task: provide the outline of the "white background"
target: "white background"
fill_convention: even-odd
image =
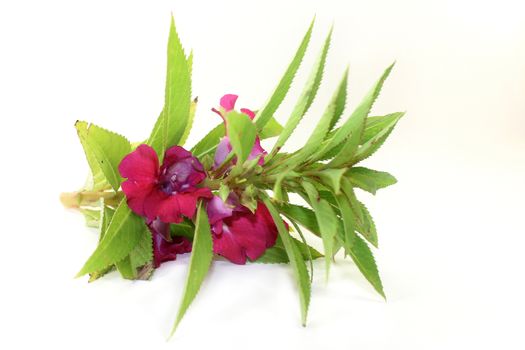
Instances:
[[[524,299],[523,271],[525,171],[525,10],[521,1],[291,1],[125,1],[1,1],[0,6],[0,129],[2,232],[0,243],[0,349],[60,348],[91,349],[217,348],[222,349],[320,349],[330,345],[342,349],[453,349],[482,348],[523,349]],[[172,10],[184,45],[195,50],[194,92],[201,99],[189,146],[219,121],[209,110],[224,93],[239,93],[239,105],[256,109],[265,101],[287,64],[314,14],[318,16],[310,51],[294,88],[276,117],[284,122],[316,53],[332,22],[336,29],[319,98],[288,145],[291,150],[305,140],[346,67],[350,63],[350,102],[352,107],[392,61],[398,62],[374,109],[374,114],[408,110],[384,148],[366,165],[395,174],[400,183],[373,196],[361,194],[376,218],[381,246],[376,254],[389,302],[382,302],[349,261],[338,261],[328,284],[324,283],[322,262],[318,262],[307,329],[300,326],[298,299],[288,266],[234,265],[218,261],[174,338],[166,342],[181,294],[188,260],[187,256],[161,266],[151,282],[128,282],[113,274],[93,284],[73,277],[96,245],[96,233],[84,227],[81,215],[62,209],[57,197],[61,191],[73,191],[82,185],[88,169],[73,126],[77,119],[90,121],[138,140],[146,137],[163,104],[166,40]]]

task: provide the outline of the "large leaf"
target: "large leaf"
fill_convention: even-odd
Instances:
[[[184,145],[189,135],[192,128],[195,115],[197,107],[198,99],[199,98],[195,98],[191,103],[189,113],[188,123],[187,124],[184,132],[179,143],[180,145]],[[191,59],[194,56],[190,56]]]
[[[334,159],[329,163],[331,167],[339,166],[349,161],[353,156],[359,145],[365,124],[365,120],[375,100],[379,94],[383,84],[393,68],[393,64],[387,68],[381,77],[363,99],[345,123],[335,132],[333,136],[326,141],[314,158],[321,159],[335,147],[339,146],[344,140],[344,144]]]
[[[321,143],[324,139],[332,124],[335,118],[337,120],[344,109],[344,96],[346,95],[348,72],[346,69],[342,80],[340,83],[324,113],[314,129],[311,135],[305,144],[297,154],[292,158],[292,162],[295,164],[303,162],[308,157],[312,155],[316,151],[317,151]],[[339,116],[335,114],[339,112]]]
[[[221,138],[225,136],[225,128],[223,122],[215,127],[203,138],[190,150],[196,158],[200,158],[215,151],[219,142]]]
[[[99,271],[124,259],[137,245],[146,227],[143,219],[133,213],[126,203],[124,198],[117,208],[111,219],[105,232],[95,251],[84,265],[77,275],[77,277],[90,273]]]
[[[81,121],[76,121],[75,126],[82,145],[93,176],[93,190],[99,190],[104,189],[108,183],[117,192],[123,179],[118,172],[118,166],[121,161],[131,150],[131,146],[128,140],[122,136],[92,124]]]
[[[172,16],[168,42],[167,59],[167,68],[164,107],[152,131],[147,143],[154,148],[161,159],[167,148],[179,144],[187,128],[190,118],[191,86],[191,81],[190,68],[182,46],[176,30],[173,17]]]
[[[240,166],[246,161],[253,148],[256,136],[256,126],[246,114],[233,111],[227,113],[226,118],[228,126],[228,134],[233,151],[237,157],[237,162]]]
[[[208,219],[204,205],[200,201],[197,211],[195,231],[195,235],[193,240],[192,251],[188,269],[187,279],[178,313],[173,327],[171,333],[173,335],[191,303],[197,294],[204,279],[207,274],[210,267],[213,255],[212,238]]]
[[[263,201],[270,212],[279,232],[280,237],[289,259],[298,286],[301,309],[301,317],[303,326],[306,326],[307,315],[311,292],[311,283],[303,256],[302,256],[301,252],[290,235],[278,211],[267,195],[263,196]]]
[[[366,242],[358,236],[356,236],[355,241],[350,250],[350,255],[353,260],[361,272],[374,288],[382,297],[386,299],[382,284],[374,257],[372,252]]]
[[[274,146],[271,153],[267,156],[270,158],[278,152],[289,138],[313,102],[322,79],[324,67],[332,34],[332,30],[330,30],[319,55],[312,69],[309,77],[297,102],[293,110]]]
[[[266,250],[264,254],[253,262],[260,263],[288,263],[289,259],[288,255],[280,237],[279,237],[276,242],[274,246]],[[302,255],[304,260],[309,260],[310,258],[314,260],[324,256],[314,248],[292,237],[292,239],[300,251]]]
[[[138,277],[138,273],[137,269],[143,266],[152,261],[153,256],[152,237],[150,231],[146,228],[143,232],[140,238],[138,243],[128,256],[116,263],[116,267],[124,278],[129,279],[135,279]]]
[[[268,122],[284,99],[290,87],[294,77],[301,63],[308,46],[313,27],[314,21],[312,21],[300,45],[295,54],[295,55],[271,96],[264,106],[264,107],[259,110],[256,116],[255,120],[258,130],[262,130],[263,128]]]
[[[396,183],[397,181],[395,177],[390,174],[386,172],[374,170],[364,167],[352,167],[347,173],[348,178],[353,185],[364,190],[373,194],[376,194],[377,190],[387,187]]]
[[[305,181],[303,183],[303,187],[308,195],[310,204],[314,210],[319,226],[324,249],[326,273],[326,279],[328,279],[333,253],[334,242],[337,231],[337,218],[330,204],[325,200],[319,197],[319,194],[314,185]]]

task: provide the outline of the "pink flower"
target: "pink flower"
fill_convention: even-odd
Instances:
[[[140,145],[137,149],[126,156],[119,165],[119,173],[128,180],[122,183],[122,189],[126,196],[128,205],[136,214],[144,216],[151,221],[158,218],[164,223],[178,223],[182,221],[182,215],[190,218],[195,215],[198,198],[211,198],[211,191],[207,188],[200,188],[196,186],[205,179],[206,174],[201,163],[188,151],[178,146],[174,146],[166,150],[163,165],[159,168],[158,156],[151,147],[146,145]]]
[[[236,101],[239,96],[231,94],[225,94],[220,101],[220,109],[218,110],[214,108],[211,110],[220,115],[223,120],[227,129],[227,122],[224,114],[234,110]],[[232,150],[232,147],[228,136],[224,136],[219,143],[215,154],[214,163],[215,167],[218,167],[226,158]],[[254,159],[260,155],[261,156],[258,162],[260,165],[264,164],[264,157],[267,153],[261,146],[259,137],[256,137],[255,143],[249,156],[248,160]],[[242,113],[249,116],[252,121],[255,117],[255,113],[249,109],[245,108],[240,108]]]
[[[237,264],[245,264],[248,257],[252,261],[259,258],[266,250],[274,245],[278,234],[277,228],[268,210],[264,204],[259,201],[255,213],[250,212],[250,210],[240,204],[236,204],[237,201],[234,195],[230,195],[227,203],[223,202],[218,196],[215,196],[208,202],[207,211],[212,231],[213,239],[213,247],[214,253],[218,254]]]
[[[153,243],[153,257],[154,267],[158,268],[163,262],[175,260],[177,255],[180,254],[191,252],[192,248],[192,243],[187,238],[179,236],[171,237],[170,228],[169,224],[160,221],[157,219],[148,223],[148,227],[152,235]]]

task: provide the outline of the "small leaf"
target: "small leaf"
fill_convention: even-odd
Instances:
[[[333,253],[334,241],[337,230],[337,218],[330,204],[325,200],[320,198],[315,186],[309,182],[303,182],[303,186],[308,196],[310,204],[314,210],[319,226],[324,249],[326,273],[326,279],[328,279]]]
[[[313,67],[309,77],[297,102],[291,114],[273,148],[271,152],[267,157],[267,158],[271,159],[282,147],[291,135],[311,105],[315,97],[321,81],[332,34],[332,30],[330,30],[319,55]]]
[[[362,189],[375,195],[378,190],[387,187],[396,183],[397,181],[395,177],[390,174],[386,172],[378,171],[363,167],[352,167],[347,173],[348,178],[354,186]]]
[[[225,183],[221,183],[218,192],[219,196],[223,202],[227,202],[226,201],[230,193],[230,188]]]
[[[278,238],[274,246],[267,249],[261,257],[254,261],[254,263],[289,263],[289,259],[281,239]],[[300,241],[292,237],[292,239],[300,251],[302,255],[304,260],[309,260],[309,255],[314,260],[324,256],[311,246],[307,245]]]
[[[128,140],[122,136],[92,124],[80,121],[77,121],[75,126],[93,175],[94,181],[93,189],[104,189],[107,182],[117,192],[123,179],[118,172],[118,166],[121,161],[131,150],[131,146]]]
[[[242,205],[249,209],[252,213],[255,213],[258,204],[257,200],[257,196],[258,190],[256,186],[252,184],[250,184],[245,188],[241,194],[240,203]]]
[[[173,335],[191,303],[197,294],[204,279],[207,274],[210,267],[213,255],[212,238],[208,219],[204,205],[200,201],[197,211],[195,233],[192,247],[192,251],[189,265],[187,279],[178,313],[173,327],[171,333]]]
[[[351,202],[347,194],[348,190],[348,184],[343,181],[342,185],[344,190],[338,194],[334,194],[337,203],[343,223],[344,228],[343,245],[345,249],[346,254],[350,254],[350,252],[355,242],[355,233],[356,223],[355,214],[352,207]]]
[[[362,136],[366,118],[373,104],[379,93],[384,82],[393,68],[393,64],[387,68],[381,77],[357,107],[345,123],[335,132],[334,136],[327,140],[324,145],[315,157],[316,159],[320,159],[338,145],[345,141],[340,151],[329,164],[332,168],[342,165],[351,160],[357,149]]]
[[[100,221],[100,215],[101,211],[99,210],[86,209],[80,208],[80,212],[84,215],[86,226],[94,228],[98,228],[100,224],[99,219]]]
[[[263,128],[261,132],[259,133],[259,137],[262,139],[266,139],[274,137],[279,136],[283,129],[283,126],[273,117],[269,119],[269,120]]]
[[[311,232],[320,237],[320,231],[319,227],[315,213],[311,209],[298,205],[287,203],[283,203],[278,206],[280,212],[281,212],[286,216],[297,222],[302,226]]]
[[[271,96],[263,108],[258,111],[255,119],[256,125],[258,130],[262,130],[268,122],[284,99],[290,87],[294,77],[301,63],[308,46],[313,27],[314,22],[313,19],[295,55]]]
[[[333,190],[336,195],[340,192],[341,180],[343,176],[347,171],[346,167],[341,169],[327,169],[319,171],[314,174],[319,177],[324,184]]]
[[[366,119],[364,132],[362,137],[361,144],[363,144],[375,137],[379,134],[383,132],[383,130],[393,128],[400,119],[400,118],[404,116],[405,112],[397,112],[381,116],[377,116],[369,117]]]
[[[172,15],[168,41],[167,60],[167,68],[164,107],[155,125],[147,142],[156,151],[160,158],[162,158],[167,148],[179,144],[187,128],[190,117],[191,87],[191,80],[190,69],[181,43],[176,30],[174,20]]]
[[[102,239],[94,252],[87,261],[77,275],[77,277],[101,270],[120,261],[128,255],[138,243],[145,228],[144,220],[132,212],[127,205],[125,199],[123,199],[114,213]]]
[[[256,137],[256,129],[255,125],[247,115],[233,111],[227,113],[226,117],[228,128],[228,134],[233,150],[237,157],[237,164],[242,165],[251,153]]]
[[[372,217],[370,213],[364,204],[356,199],[355,203],[356,209],[360,211],[361,220],[356,224],[356,230],[369,242],[377,248],[378,246],[378,237],[375,224]]]
[[[306,323],[311,290],[310,280],[303,256],[285,226],[283,221],[274,205],[270,200],[268,196],[263,196],[263,201],[269,211],[278,229],[281,240],[286,251],[298,285],[301,308],[302,325],[306,327]]]
[[[355,164],[367,158],[377,151],[385,141],[388,137],[397,123],[397,122],[405,113],[395,113],[397,118],[388,126],[379,131],[378,133],[369,139],[358,149],[354,158],[351,164]]]

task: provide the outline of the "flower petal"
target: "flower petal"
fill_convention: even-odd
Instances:
[[[245,114],[249,116],[252,121],[255,117],[255,113],[251,110],[246,108],[241,108],[241,110],[240,111]]]
[[[216,152],[214,158],[214,165],[215,167],[219,167],[224,161],[228,155],[232,150],[232,147],[228,137],[223,137],[225,138],[222,138],[217,147]]]
[[[247,257],[253,260],[258,259],[268,248],[273,246],[277,238],[277,228],[267,208],[262,203],[258,203],[258,206],[254,214],[248,211],[236,211],[230,216],[222,220],[222,233],[218,234],[216,227],[219,222],[214,225],[214,252],[223,256],[235,263],[240,264],[244,264]]]
[[[163,262],[175,260],[177,255],[190,252],[192,248],[191,242],[185,237],[176,236],[172,238],[170,236],[170,241],[166,240],[165,236],[170,234],[169,224],[164,223],[159,220],[156,220],[151,223],[148,226],[152,235],[153,243],[153,249],[154,265],[157,269]]]
[[[153,220],[158,217],[162,221],[168,223],[179,223],[183,220],[182,215],[192,219],[195,214],[198,198],[211,198],[213,193],[207,188],[199,188],[192,192],[182,193],[170,195],[163,192],[157,189],[153,190],[150,195],[146,198],[144,206],[144,213],[148,219]]]
[[[228,229],[225,228],[220,236],[216,237],[215,235],[213,238],[213,249],[214,253],[218,254],[226,258],[230,261],[236,264],[241,264],[241,265],[246,263],[246,254],[243,247],[237,242],[236,237],[226,230]]]
[[[137,149],[125,156],[120,163],[118,169],[122,177],[139,182],[145,182],[154,183],[158,175],[159,167],[157,154],[155,153],[154,149],[147,145],[143,144],[137,147]]]
[[[229,205],[222,201],[222,199],[218,196],[213,196],[213,198],[208,202],[207,207],[207,212],[210,224],[213,225],[217,222],[232,215],[233,213],[233,206]]]
[[[220,105],[227,113],[235,108],[235,104],[238,97],[238,95],[230,94],[225,94],[220,100]]]
[[[144,208],[146,200],[155,189],[153,183],[140,182],[128,180],[122,183],[122,189],[125,194],[127,199],[127,203],[131,210],[137,214],[137,215],[144,216],[145,212]]]
[[[259,137],[257,137],[255,141],[254,145],[247,160],[251,160],[257,158],[258,156],[262,156],[259,159],[258,164],[263,166],[264,162],[264,158],[267,154],[267,152],[262,148]]]

